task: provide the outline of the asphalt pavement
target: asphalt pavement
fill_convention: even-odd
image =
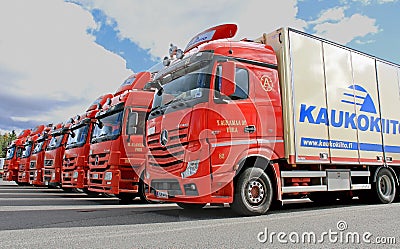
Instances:
[[[307,199],[299,201],[288,201],[282,209],[270,211],[267,215],[252,217],[239,217],[228,207],[207,207],[202,210],[192,211],[184,210],[173,204],[142,204],[138,201],[128,205],[120,205],[118,199],[102,196],[90,197],[82,193],[66,193],[62,190],[32,187],[22,187],[0,180],[0,248],[205,248],[399,248],[400,240],[400,203],[385,205],[367,205],[354,200],[349,204],[340,204],[325,206],[317,205]]]

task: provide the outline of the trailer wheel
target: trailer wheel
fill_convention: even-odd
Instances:
[[[182,209],[195,210],[202,209],[206,204],[189,203],[176,203],[179,207],[184,208]]]
[[[248,216],[253,215],[258,215],[266,213],[270,207],[272,201],[273,193],[273,189],[271,181],[267,174],[263,170],[259,168],[247,168],[239,177],[236,186],[234,198],[233,202],[231,206],[234,211],[239,214]]]
[[[373,185],[373,191],[375,195],[375,199],[379,202],[385,204],[391,203],[395,199],[396,193],[396,189],[395,180],[390,170],[386,168],[381,168],[377,174],[376,182]]]

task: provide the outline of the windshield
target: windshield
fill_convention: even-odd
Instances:
[[[136,77],[135,76],[131,76],[123,82],[120,86],[120,87],[130,85],[136,80]]]
[[[42,151],[43,143],[44,145],[44,140],[42,140],[37,142],[36,141],[35,146],[33,152],[33,154],[40,153],[38,152]]]
[[[84,145],[87,139],[88,132],[89,128],[89,124],[81,126],[79,126],[72,129],[70,135],[69,133],[68,140],[66,146],[66,148],[80,147]]]
[[[8,160],[13,158],[16,150],[16,146],[11,146],[13,147],[10,147],[7,149],[6,158],[4,159]]]
[[[60,147],[63,139],[64,134],[63,136],[63,134],[60,134],[56,135],[52,135],[52,137],[47,147],[47,150],[52,150],[57,148]]]
[[[22,158],[26,158],[30,156],[32,147],[32,143],[29,143],[25,145],[24,150],[22,154]]]
[[[186,74],[169,82],[160,89],[155,95],[153,102],[153,109],[158,107],[167,105],[167,104],[181,100],[187,100],[191,99],[200,98],[203,96],[203,89],[209,88],[210,82],[210,76],[204,68],[188,74]]]
[[[92,135],[92,139],[91,141],[92,143],[96,143],[101,141],[117,139],[116,138],[120,135],[121,131],[122,117],[123,113],[122,110],[117,112],[110,115],[105,116],[98,119],[98,124],[95,125]]]

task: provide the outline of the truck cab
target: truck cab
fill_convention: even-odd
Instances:
[[[108,99],[101,109],[96,115],[96,123],[93,129],[91,137],[89,158],[88,187],[89,191],[111,194],[115,195],[123,201],[130,201],[136,197],[145,198],[144,193],[143,182],[140,178],[142,175],[146,160],[147,149],[144,144],[144,127],[145,117],[149,110],[151,103],[153,92],[152,90],[143,90],[145,84],[149,82],[151,78],[150,72],[141,72],[130,77],[119,87],[113,97]]]
[[[31,133],[31,129],[25,129],[19,134],[15,140],[11,142],[9,146],[7,147],[7,151],[5,159],[4,172],[3,180],[6,181],[14,181],[18,183],[18,179],[19,161],[22,154],[23,146],[25,138]]]
[[[18,182],[22,185],[29,185],[30,183],[30,163],[33,147],[34,149],[34,143],[36,142],[43,132],[45,128],[45,125],[38,125],[25,140],[23,145],[23,149],[19,165],[18,178]]]
[[[64,156],[65,144],[67,140],[68,135],[66,131],[66,127],[70,125],[69,123],[63,124],[60,123],[54,127],[52,131],[50,131],[49,142],[46,148],[44,159],[44,168],[43,181],[45,185],[53,188],[62,186],[61,181],[62,161]]]
[[[150,200],[162,200],[176,203],[183,208],[201,208],[208,203],[219,205],[229,203],[234,211],[242,215],[262,215],[274,204],[280,205],[285,198],[308,198],[316,202],[332,203],[349,200],[356,196],[367,201],[386,204],[394,201],[399,192],[400,169],[398,163],[400,159],[398,133],[399,115],[392,107],[400,104],[398,96],[400,66],[327,40],[289,28],[281,28],[254,40],[230,41],[238,29],[234,23],[211,28],[197,35],[190,41],[185,50],[171,49],[170,56],[164,59],[165,68],[159,71],[152,84],[159,87],[154,96],[152,109],[147,120],[147,142],[149,149],[148,163],[145,174],[149,189],[147,196]]]
[[[94,124],[95,124],[95,116],[98,111],[98,108],[102,106],[108,98],[112,98],[112,94],[107,94],[98,98],[86,111],[83,115],[78,115],[75,119],[71,121],[71,125],[68,129],[68,140],[67,140],[64,154],[62,174],[62,186],[64,189],[69,188],[73,189],[77,188],[86,191],[88,187],[87,178],[87,173],[89,169],[88,161],[90,146],[90,139]]]
[[[35,143],[34,143],[29,166],[30,171],[29,176],[30,180],[30,184],[36,186],[42,186],[44,185],[43,181],[43,177],[44,159],[45,150],[49,141],[48,137],[52,127],[54,127],[50,123],[44,130],[43,132],[38,138]]]

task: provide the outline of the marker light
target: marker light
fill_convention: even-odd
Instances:
[[[168,56],[164,57],[163,61],[163,65],[165,66],[169,66],[171,62],[169,58],[167,57]]]
[[[182,49],[177,49],[176,54],[176,58],[178,59],[182,59],[184,57],[184,53]]]

